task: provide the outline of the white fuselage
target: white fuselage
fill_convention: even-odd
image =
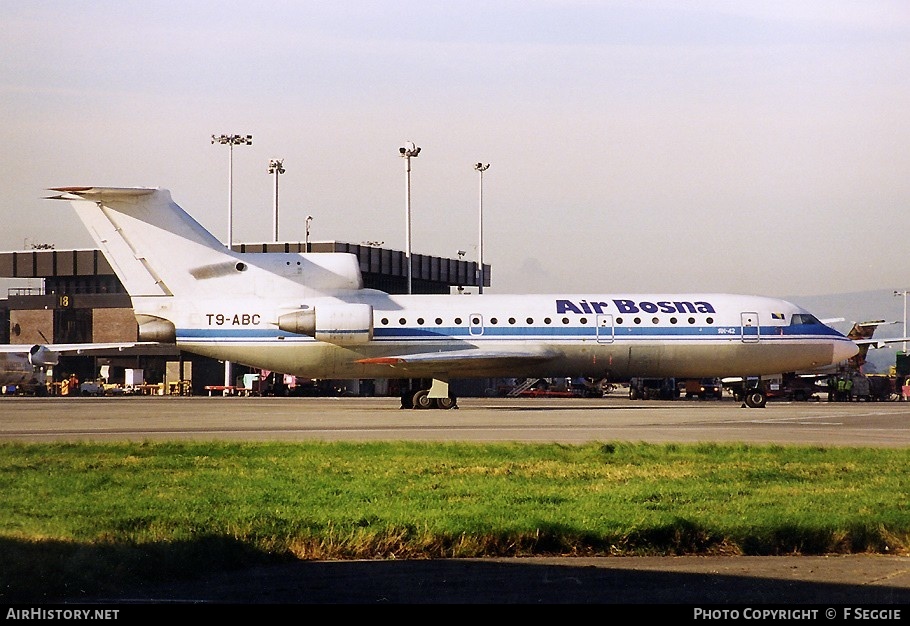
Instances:
[[[185,299],[168,306],[180,349],[264,369],[313,378],[385,378],[510,376],[691,377],[771,374],[828,365],[853,355],[856,345],[823,324],[791,324],[794,314],[810,316],[789,302],[763,297],[720,294],[502,295],[392,295],[370,290],[358,290],[332,297],[318,297],[295,303],[260,297],[237,299]],[[372,309],[371,329],[348,329],[364,331],[349,341],[343,334],[332,335],[337,341],[320,341],[310,335],[281,331],[276,320],[301,306],[320,310],[364,304]],[[160,298],[135,299],[137,313],[148,307],[163,315]],[[381,360],[389,356],[425,355],[438,353],[440,358]],[[484,358],[444,358],[447,352],[470,356],[473,350]],[[332,332],[330,319],[318,331]]]

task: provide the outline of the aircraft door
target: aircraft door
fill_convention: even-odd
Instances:
[[[612,343],[614,340],[613,314],[598,314],[596,318],[596,338],[598,343]]]
[[[741,312],[741,339],[743,342],[750,343],[758,342],[760,338],[760,334],[759,317],[757,312]]]
[[[474,335],[482,335],[484,331],[483,320],[483,315],[475,313],[469,316],[469,334],[473,336]]]

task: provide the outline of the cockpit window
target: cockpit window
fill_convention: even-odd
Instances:
[[[806,313],[797,313],[792,315],[790,324],[791,326],[798,325],[803,325],[807,324],[812,325],[818,325],[822,323],[813,315]]]

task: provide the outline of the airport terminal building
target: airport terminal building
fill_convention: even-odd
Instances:
[[[35,249],[0,253],[0,278],[13,279],[24,286],[8,288],[7,299],[0,301],[0,342],[28,346],[53,343],[105,343],[138,341],[138,329],[130,298],[103,254],[98,250]],[[221,362],[179,351],[173,345],[114,351],[88,356],[63,356],[53,372],[53,379],[58,382],[73,373],[82,381],[104,377],[109,383],[132,384],[140,381],[129,380],[139,372],[142,384],[158,386],[166,393],[208,394],[206,388],[224,384],[224,368]],[[310,253],[352,252],[358,259],[365,286],[394,294],[407,293],[407,262],[405,252],[373,246],[330,241],[326,242],[242,243],[233,245],[235,251],[250,253],[274,252],[301,253],[309,246]],[[464,260],[412,254],[412,292],[420,294],[448,294],[479,287],[477,263]],[[365,381],[362,390],[358,381],[348,381],[358,394],[373,395],[374,381]],[[234,379],[242,383],[244,377],[259,373],[236,364],[233,369]],[[484,286],[489,286],[491,267],[485,264],[482,279]],[[465,388],[460,395],[474,395]]]

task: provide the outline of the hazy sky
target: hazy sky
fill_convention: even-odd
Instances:
[[[493,266],[493,292],[725,291],[778,295],[809,295],[910,287],[910,257],[903,242],[910,219],[910,4],[904,0],[629,1],[539,0],[504,1],[248,2],[0,0],[0,106],[5,134],[0,159],[0,250],[17,250],[39,242],[66,248],[93,245],[68,204],[43,200],[47,187],[70,185],[153,186],[171,189],[174,199],[221,239],[227,238],[228,147],[211,144],[211,134],[253,134],[253,145],[234,148],[234,241],[271,241],[273,178],[266,172],[270,158],[283,158],[287,172],[280,178],[281,240],[303,241],[306,215],[312,215],[311,240],[376,241],[395,249],[405,249],[405,163],[398,150],[410,140],[422,148],[411,172],[412,251],[454,258],[459,248],[476,261],[478,249],[478,161],[492,164],[484,176],[484,260]]]

